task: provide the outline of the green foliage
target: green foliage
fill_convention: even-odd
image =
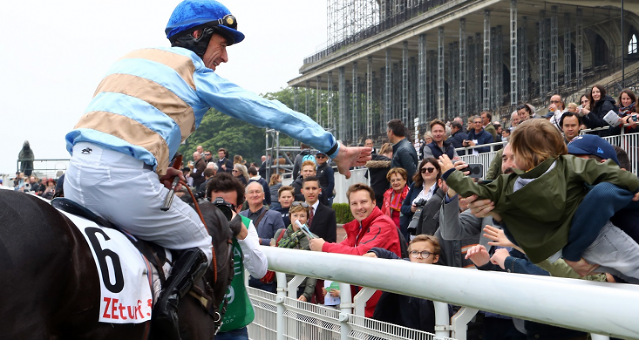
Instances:
[[[332,209],[335,210],[336,214],[336,219],[337,223],[341,224],[345,224],[355,219],[354,218],[351,212],[350,207],[348,203],[333,203],[332,205]]]
[[[265,136],[265,129],[255,127],[245,122],[223,114],[214,109],[210,109],[205,115],[199,127],[185,142],[178,150],[181,153],[185,156],[185,161],[191,160],[197,146],[202,145],[205,150],[212,150],[214,157],[217,157],[217,150],[222,147],[228,150],[231,160],[234,155],[241,155],[248,163],[253,162],[260,163],[260,158],[265,152],[266,145]],[[262,96],[270,100],[278,100],[292,109],[294,98],[292,89],[288,88],[274,93],[268,93]],[[293,146],[294,140],[286,135],[280,134],[280,146]]]

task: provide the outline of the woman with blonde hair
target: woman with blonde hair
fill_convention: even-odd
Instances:
[[[234,164],[240,164],[245,165],[246,163],[246,162],[241,155],[235,155],[233,161]]]

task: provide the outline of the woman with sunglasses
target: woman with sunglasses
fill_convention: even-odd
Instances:
[[[410,188],[409,192],[404,201],[401,208],[400,229],[407,240],[410,240],[407,229],[409,224],[412,219],[414,214],[418,208],[418,203],[422,206],[432,198],[438,190],[437,183],[441,176],[441,169],[438,161],[434,158],[426,158],[420,162],[418,169],[413,178],[413,183]]]
[[[389,170],[386,177],[391,186],[383,195],[382,213],[391,217],[396,226],[400,227],[400,212],[403,203],[410,190],[407,184],[406,186],[408,177],[406,170],[396,167]]]
[[[232,174],[235,177],[245,186],[247,185],[249,177],[247,169],[244,165],[239,163],[235,163],[233,167]]]

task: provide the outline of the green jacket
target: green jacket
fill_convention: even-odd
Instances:
[[[567,244],[572,218],[577,208],[587,193],[586,184],[596,185],[601,182],[609,182],[635,193],[639,187],[639,178],[630,172],[623,171],[611,160],[601,164],[592,159],[586,160],[570,155],[565,155],[555,159],[548,159],[526,173],[518,170],[514,174],[498,176],[493,182],[480,186],[457,170],[448,175],[445,182],[464,198],[476,193],[480,198],[487,198],[495,203],[495,212],[499,213],[506,224],[507,230],[515,239],[533,263],[539,263],[559,251]],[[536,179],[513,193],[514,184],[518,178],[525,179]],[[546,172],[554,162],[556,167]]]
[[[279,247],[286,248],[295,249],[310,250],[310,245],[309,240],[301,230],[294,232],[292,225],[290,225],[285,229],[281,229],[277,230],[271,244]],[[308,302],[310,302],[315,290],[317,279],[308,277],[300,284],[299,288],[304,288],[303,294]],[[293,279],[294,275],[287,275],[287,282]]]
[[[498,176],[502,174],[502,172],[501,168],[502,164],[503,148],[499,150],[498,150],[494,156],[494,157],[489,166],[489,168],[486,174],[485,179],[488,180],[493,180]]]

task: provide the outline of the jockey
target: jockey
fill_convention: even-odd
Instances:
[[[160,209],[173,177],[184,179],[181,172],[169,166],[180,145],[199,125],[204,115],[211,107],[223,113],[260,127],[273,128],[314,147],[333,158],[341,173],[349,177],[349,167],[363,165],[370,156],[370,149],[341,146],[333,136],[305,115],[291,110],[279,102],[267,100],[220,77],[215,73],[216,67],[228,61],[226,47],[243,41],[244,36],[237,28],[237,20],[226,7],[214,0],[185,0],[177,5],[168,22],[165,33],[173,46],[137,50],[126,55],[113,65],[99,85],[87,109],[72,131],[66,135],[66,142],[71,158],[64,185],[65,196],[79,203],[139,238],[180,252],[154,311],[154,329],[170,338],[179,338],[177,323],[177,307],[179,300],[202,274],[212,257],[211,239],[195,211],[181,200],[175,200],[169,210],[163,213]]]

